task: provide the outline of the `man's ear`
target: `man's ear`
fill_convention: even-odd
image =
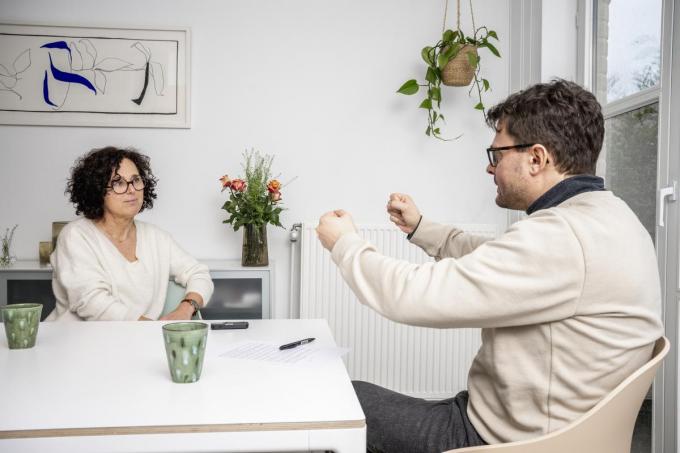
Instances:
[[[552,160],[551,156],[547,149],[543,145],[539,144],[534,144],[528,151],[528,155],[530,162],[530,170],[531,174],[537,174],[549,165]]]

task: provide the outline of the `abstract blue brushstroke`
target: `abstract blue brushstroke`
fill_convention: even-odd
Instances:
[[[65,72],[61,71],[54,66],[50,54],[50,62],[51,70],[53,77],[57,80],[66,82],[71,83],[77,83],[83,85],[88,88],[92,90],[96,94],[96,89],[89,80],[84,77],[77,74]]]
[[[55,107],[59,107],[53,103],[50,99],[49,96],[48,79],[48,75],[47,71],[45,71],[43,85],[43,96],[46,103]]]
[[[71,50],[65,41],[55,41],[57,42],[47,43],[40,47],[43,48],[48,48],[63,49],[68,51],[69,53],[69,58],[73,57],[71,56]]]

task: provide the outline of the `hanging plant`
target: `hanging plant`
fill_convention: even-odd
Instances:
[[[417,94],[421,86],[426,89],[426,96],[418,107],[428,111],[428,122],[425,134],[441,140],[448,140],[441,136],[440,123],[445,123],[445,118],[440,112],[442,97],[441,85],[464,87],[470,85],[469,96],[475,89],[478,101],[474,107],[486,117],[485,109],[482,98],[482,93],[490,89],[490,82],[481,76],[478,49],[485,48],[497,57],[501,57],[498,49],[488,40],[492,39],[499,40],[495,31],[489,29],[485,26],[475,27],[472,9],[472,0],[470,0],[470,10],[472,18],[473,35],[465,35],[460,28],[460,0],[457,2],[457,27],[456,31],[448,29],[443,31],[441,39],[435,45],[423,47],[420,55],[427,65],[424,83],[420,83],[415,79],[408,80],[396,92],[407,95]],[[444,25],[446,22],[446,11],[448,4],[444,14]]]

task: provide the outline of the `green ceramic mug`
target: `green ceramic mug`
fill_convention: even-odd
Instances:
[[[0,311],[4,323],[5,331],[8,343],[10,349],[24,349],[34,347],[36,341],[39,323],[41,318],[42,304],[36,303],[20,303],[0,306]]]
[[[165,324],[162,327],[168,365],[172,380],[176,383],[190,383],[198,381],[200,379],[207,340],[208,330],[208,324],[199,322],[176,322]]]

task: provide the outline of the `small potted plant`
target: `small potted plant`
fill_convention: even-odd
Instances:
[[[0,259],[0,267],[6,267],[11,265],[16,259],[11,253],[11,249],[14,233],[18,225],[14,225],[14,227],[5,229],[5,232],[0,241],[1,242]]]
[[[424,83],[420,83],[415,79],[408,80],[399,88],[398,93],[412,95],[418,92],[420,87],[426,88],[426,96],[418,107],[428,110],[428,123],[425,134],[443,140],[439,123],[446,120],[440,112],[442,96],[441,85],[458,86],[470,86],[469,94],[476,89],[478,101],[474,108],[481,111],[485,117],[485,109],[482,99],[482,93],[490,89],[489,80],[480,76],[480,57],[477,49],[486,48],[495,56],[500,57],[500,53],[489,39],[498,40],[496,32],[484,26],[475,29],[472,36],[467,36],[459,29],[454,31],[449,29],[444,31],[440,40],[432,46],[427,46],[422,49],[421,56],[427,65]]]
[[[267,233],[266,228],[267,224],[272,224],[283,228],[279,218],[284,208],[280,207],[282,196],[280,190],[282,186],[278,179],[271,179],[271,168],[273,156],[261,154],[254,150],[244,152],[244,162],[242,166],[245,173],[245,178],[230,179],[228,175],[224,175],[220,179],[223,191],[230,190],[229,198],[222,207],[230,216],[222,222],[232,225],[234,231],[238,231],[240,227],[244,227],[242,254],[242,266],[268,266]]]

